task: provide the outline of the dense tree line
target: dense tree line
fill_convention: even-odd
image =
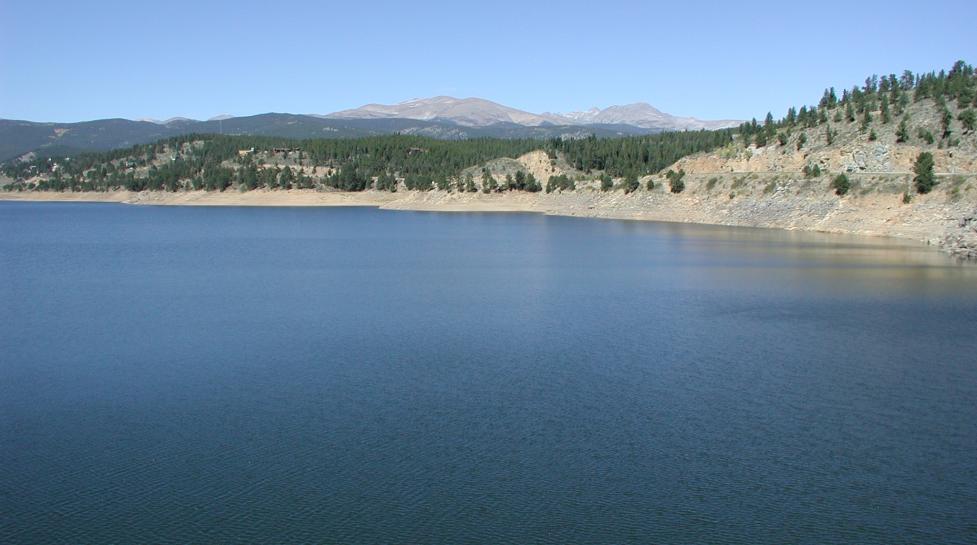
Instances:
[[[613,177],[639,176],[656,173],[683,157],[699,152],[710,151],[732,142],[733,130],[719,130],[717,131],[700,131],[668,132],[654,135],[612,139],[599,139],[594,137],[573,140],[557,139],[550,141],[550,149],[563,153],[572,166],[584,172],[601,171]]]
[[[551,193],[555,191],[571,191],[576,189],[576,184],[572,179],[565,175],[557,175],[553,176],[550,176],[547,182],[545,189],[546,193]]]
[[[534,140],[479,139],[451,141],[412,136],[392,135],[355,139],[294,140],[252,136],[186,135],[132,148],[59,159],[50,158],[10,162],[2,166],[4,174],[21,182],[39,175],[36,189],[60,191],[158,190],[175,191],[190,189],[220,191],[233,187],[243,190],[329,187],[345,191],[382,190],[395,191],[401,180],[407,189],[472,191],[476,183],[462,172],[500,157],[516,157],[534,150],[544,150],[554,163],[560,153],[584,172],[602,171],[604,177],[625,176],[634,183],[625,183],[622,188],[635,190],[638,176],[656,172],[684,156],[730,143],[732,131],[697,131],[612,139]],[[498,181],[488,172],[481,180],[481,190],[540,192],[544,186],[531,173],[519,171]],[[547,185],[553,190],[570,190],[576,185],[560,178]],[[321,173],[313,179],[304,169],[312,168]]]

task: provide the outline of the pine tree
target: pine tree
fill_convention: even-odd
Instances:
[[[848,178],[845,174],[840,174],[834,178],[831,184],[831,188],[835,191],[836,195],[841,196],[846,195],[849,191],[851,186],[850,182]]]
[[[915,186],[918,193],[923,194],[929,193],[937,183],[935,179],[934,168],[934,160],[931,152],[921,152],[916,159],[913,170],[916,175],[914,179]]]
[[[904,93],[900,95],[898,101],[899,111],[902,112],[908,107],[909,103],[909,99],[907,94]]]
[[[785,121],[789,126],[794,126],[797,120],[797,113],[795,107],[789,107]]]
[[[973,131],[975,128],[975,122],[977,122],[977,115],[974,110],[968,108],[960,113],[958,116],[958,120],[960,120],[962,125],[966,131]]]
[[[639,186],[639,182],[636,176],[632,173],[627,176],[624,183],[624,191],[626,195],[637,190]]]
[[[869,109],[865,109],[863,113],[863,117],[861,125],[861,130],[865,130],[869,126],[873,119]]]
[[[908,121],[908,116],[904,116],[900,122],[896,132],[897,139],[895,140],[899,143],[903,143],[908,142],[909,138]]]
[[[493,192],[498,190],[498,185],[496,179],[492,175],[488,169],[484,169],[482,177],[482,192],[486,194]]]
[[[282,189],[291,189],[292,184],[294,180],[294,175],[292,171],[289,166],[286,166],[281,173],[279,177],[279,187]]]
[[[670,191],[673,193],[680,193],[685,189],[684,179],[685,173],[684,169],[681,169],[677,172],[670,170],[666,173],[666,178],[668,179],[670,186]]]
[[[932,145],[934,142],[934,136],[929,130],[922,127],[919,127],[917,131],[917,136],[929,145]]]
[[[957,104],[960,109],[967,108],[977,97],[977,91],[972,87],[966,87],[961,89],[957,96],[958,102]]]
[[[807,138],[806,133],[802,132],[798,137],[796,145],[796,148],[799,152],[802,148],[806,143],[807,142]]]
[[[952,115],[948,108],[944,106],[941,113],[941,125],[943,129],[943,133],[942,138],[946,139],[950,136],[951,132],[950,128],[952,120]]]

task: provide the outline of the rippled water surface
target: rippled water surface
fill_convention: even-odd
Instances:
[[[224,543],[283,542],[377,543],[973,543],[977,537],[977,267],[960,265],[924,246],[882,240],[758,230],[504,214],[443,214],[355,209],[146,207],[94,204],[0,203],[0,543]]]

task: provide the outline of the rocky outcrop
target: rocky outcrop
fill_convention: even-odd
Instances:
[[[973,212],[960,219],[957,223],[957,229],[952,229],[943,238],[940,242],[940,247],[952,255],[964,259],[973,260],[977,260],[977,208]]]

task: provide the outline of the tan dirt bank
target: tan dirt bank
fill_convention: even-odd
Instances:
[[[802,190],[790,179],[766,180],[758,178],[748,186],[739,186],[737,196],[727,196],[719,186],[708,191],[694,183],[682,194],[674,195],[659,187],[651,191],[643,190],[627,195],[620,191],[604,192],[589,190],[553,194],[507,193],[497,194],[400,191],[396,193],[372,191],[353,193],[307,190],[232,192],[121,192],[99,193],[0,192],[0,200],[91,202],[113,202],[144,205],[228,206],[374,206],[385,209],[417,210],[451,212],[533,212],[555,215],[759,227],[903,238],[942,246],[952,253],[967,256],[956,247],[977,248],[977,235],[965,219],[975,215],[975,204],[969,199],[956,200],[941,192],[915,197],[911,203],[903,203],[901,194],[876,192],[838,197],[829,192]],[[947,244],[958,239],[959,244],[952,246]]]

